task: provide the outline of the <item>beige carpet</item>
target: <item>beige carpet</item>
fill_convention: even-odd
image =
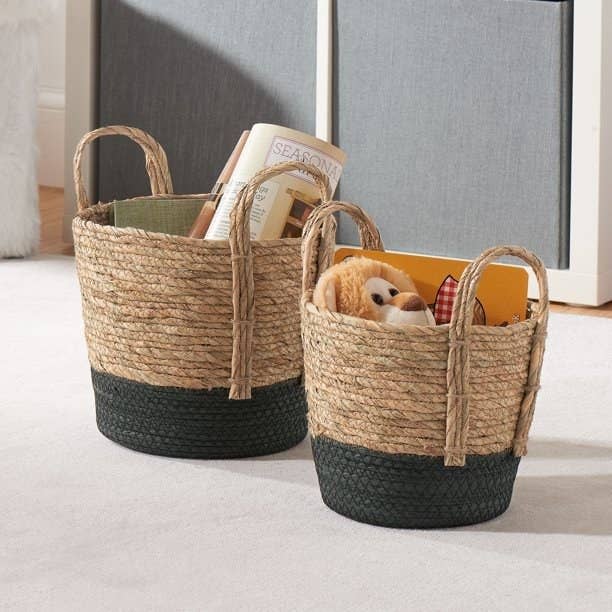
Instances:
[[[506,515],[480,526],[444,531],[400,531],[367,526],[346,519],[325,508],[320,498],[309,448],[306,442],[290,452],[259,459],[234,461],[173,460],[131,452],[105,439],[96,430],[73,259],[62,257],[0,263],[0,601],[2,610],[45,611],[337,610],[492,611],[608,611],[612,603],[612,320],[558,314],[552,317],[543,380],[528,457],[522,461],[512,504]]]

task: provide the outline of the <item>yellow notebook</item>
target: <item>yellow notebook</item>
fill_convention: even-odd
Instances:
[[[463,271],[470,262],[466,260],[389,252],[369,251],[358,248],[342,247],[335,253],[335,263],[339,262],[350,256],[362,256],[385,262],[408,273],[413,280],[420,294],[430,306],[438,323],[449,322],[453,294]],[[525,320],[527,312],[528,273],[523,267],[503,264],[490,264],[483,273],[478,289],[475,322],[488,325],[506,325]]]

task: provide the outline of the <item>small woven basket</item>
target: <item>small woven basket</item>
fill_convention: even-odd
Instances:
[[[433,327],[419,326],[399,327],[319,309],[311,302],[316,279],[329,263],[320,257],[321,229],[329,215],[344,210],[358,223],[363,249],[384,250],[378,230],[364,212],[352,203],[330,202],[314,210],[304,229],[302,321],[306,385],[314,458],[323,500],[330,508],[352,519],[377,525],[410,528],[459,526],[488,520],[502,513],[509,505],[520,457],[524,455],[540,377],[548,315],[547,281],[544,266],[536,256],[521,247],[503,246],[489,249],[467,266],[460,281],[450,324]],[[495,258],[511,255],[522,259],[536,271],[540,296],[537,314],[525,321],[505,327],[472,325],[472,317],[479,281],[487,265]]]
[[[329,195],[327,177],[315,167],[293,161],[262,170],[240,191],[232,215],[229,241],[204,240],[109,226],[112,203],[90,206],[81,176],[81,158],[86,145],[100,136],[115,134],[128,136],[144,149],[153,198],[162,198],[173,191],[164,150],[151,136],[134,128],[111,126],[88,133],[77,146],[73,167],[79,209],[73,223],[76,260],[81,289],[85,331],[94,388],[98,429],[106,436],[130,448],[154,454],[184,457],[213,458],[251,456],[272,453],[294,446],[306,436],[306,407],[301,377],[303,368],[299,309],[301,261],[301,238],[251,242],[249,223],[250,211],[258,185],[279,174],[298,169],[311,174],[325,201]]]

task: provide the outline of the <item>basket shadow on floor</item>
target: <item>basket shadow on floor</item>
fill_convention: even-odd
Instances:
[[[581,535],[612,535],[612,515],[610,511],[612,504],[612,474],[587,474],[570,476],[558,475],[542,477],[518,476],[515,485],[513,498],[509,510],[496,520],[466,528],[475,531],[519,533]]]
[[[554,461],[557,473],[549,475],[523,475],[520,468],[516,481],[511,505],[505,514],[489,522],[464,528],[461,530],[507,533],[561,534],[576,535],[612,535],[612,469],[612,445],[578,442],[560,439],[535,439],[530,442],[529,451],[524,463],[542,460]],[[572,468],[579,472],[586,464],[598,473],[558,473],[570,471],[572,462],[580,463]]]
[[[512,500],[508,510],[496,519],[480,524],[459,528],[463,531],[591,535],[612,535],[612,473],[566,474],[554,474],[543,476],[522,475],[520,467]],[[218,462],[214,462],[215,468],[258,478],[311,486],[319,495],[309,438],[293,448],[282,453],[257,458]],[[563,463],[583,460],[594,462],[593,469],[601,468],[602,461],[612,460],[612,446],[564,440],[552,440],[534,439],[530,444],[530,451],[524,462],[550,460]],[[202,464],[204,468],[207,462],[189,461],[194,464]],[[286,462],[297,462],[288,466]]]
[[[287,483],[310,486],[316,489],[318,488],[311,446],[310,438],[308,435],[304,440],[289,450],[274,454],[254,457],[223,460],[171,459],[159,457],[163,460],[178,461],[184,462],[201,469],[207,469],[211,467],[233,473],[255,478]]]
[[[612,535],[612,472],[579,474],[523,475],[520,467],[511,504],[504,514],[488,522],[445,530],[450,531],[583,535]],[[227,460],[202,460],[155,457],[156,461],[183,462],[202,470],[213,468],[249,477],[311,487],[321,504],[309,437],[288,451],[270,455],[250,458]],[[535,439],[530,442],[529,455],[523,461],[549,460],[563,463],[583,460],[593,463],[593,469],[601,468],[603,462],[609,466],[612,459],[612,446],[564,440],[541,440]],[[388,529],[383,527],[370,527],[374,529]]]

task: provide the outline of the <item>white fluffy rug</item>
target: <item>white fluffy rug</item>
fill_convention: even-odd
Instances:
[[[37,186],[36,110],[38,99],[39,22],[48,12],[51,2],[28,0],[0,0],[0,235],[0,258],[27,255],[37,249],[39,238],[39,220]]]
[[[513,611],[609,611],[612,594],[612,320],[566,315],[552,315],[544,373],[528,457],[522,461],[512,504],[506,515],[480,526],[441,531],[400,531],[366,526],[336,515],[321,503],[309,447],[305,442],[292,451],[259,459],[232,461],[200,461],[160,458],[130,451],[103,438],[96,429],[73,259],[62,257],[0,263],[0,575],[2,609],[63,611],[152,610],[342,610]]]

